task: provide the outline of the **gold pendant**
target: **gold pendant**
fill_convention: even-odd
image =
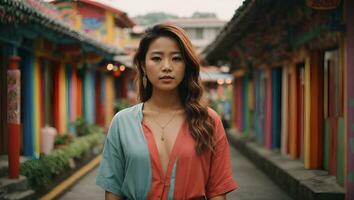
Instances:
[[[165,140],[164,135],[164,128],[163,126],[162,131],[161,138],[160,136],[161,141],[164,141]]]

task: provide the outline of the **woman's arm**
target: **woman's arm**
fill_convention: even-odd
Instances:
[[[123,198],[117,196],[110,192],[106,191],[105,194],[105,200],[123,200]]]
[[[217,196],[210,198],[210,200],[226,200],[226,195],[221,195]]]

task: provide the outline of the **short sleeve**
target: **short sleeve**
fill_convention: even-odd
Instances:
[[[232,168],[231,163],[229,146],[225,131],[222,125],[221,119],[217,116],[213,117],[215,122],[215,130],[214,134],[215,138],[215,148],[212,154],[211,162],[210,167],[210,173],[208,181],[206,188],[206,195],[208,198],[213,197],[219,195],[225,194],[237,188],[237,185],[232,176]]]
[[[115,116],[112,121],[105,142],[99,169],[98,174],[96,178],[96,184],[101,187],[106,191],[110,192],[122,198],[122,194],[121,187],[123,182],[124,174],[124,159],[121,148],[119,137],[118,125],[117,116]]]

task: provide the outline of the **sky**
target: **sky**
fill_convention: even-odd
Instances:
[[[188,17],[192,15],[194,11],[205,12],[215,12],[219,19],[230,20],[234,14],[235,10],[242,4],[243,0],[94,0],[96,1],[107,4],[118,9],[123,11],[127,13],[129,17],[133,17],[137,15],[145,14],[151,12],[163,12],[176,15],[180,17]]]

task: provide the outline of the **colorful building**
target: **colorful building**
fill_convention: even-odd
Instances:
[[[338,184],[346,189],[346,199],[354,199],[354,100],[354,81],[350,78],[354,73],[354,39],[354,27],[353,18],[354,2],[347,0],[339,1],[277,1],[269,0],[265,1],[249,0],[244,2],[214,42],[209,45],[203,53],[206,60],[212,64],[222,61],[230,62],[235,79],[234,84],[234,127],[247,136],[254,137],[258,143],[271,150],[278,149],[283,154],[302,161],[305,168],[326,170],[336,178]]]
[[[133,91],[133,80],[135,76],[131,60],[132,54],[130,51],[131,37],[132,28],[134,27],[135,23],[130,19],[126,13],[118,9],[101,3],[97,1],[87,0],[80,0],[76,1],[66,0],[56,0],[51,3],[57,7],[60,12],[61,17],[68,23],[101,42],[119,49],[121,51],[114,58],[116,63],[113,69],[116,77],[115,82],[118,87],[117,92],[118,97],[124,98],[135,99],[135,95]],[[122,72],[126,75],[121,76]],[[124,72],[120,70],[124,68]]]
[[[171,23],[176,25],[182,28],[186,31],[190,38],[193,45],[196,50],[197,53],[200,53],[210,42],[214,40],[216,36],[217,36],[225,24],[227,22],[217,18],[214,14],[210,16],[197,16],[185,18],[170,19],[166,21],[163,22],[167,23]]]
[[[10,177],[18,177],[18,155],[38,157],[41,152],[41,147],[40,133],[42,128],[48,125],[56,128],[59,134],[75,134],[73,128],[70,123],[78,118],[83,118],[92,123],[107,127],[114,114],[114,103],[116,99],[123,97],[127,94],[122,90],[128,86],[121,87],[127,78],[123,75],[127,71],[120,61],[113,58],[121,52],[116,46],[102,41],[112,39],[111,27],[107,29],[109,34],[102,40],[72,26],[62,18],[62,13],[55,6],[36,0],[16,0],[12,1],[0,1],[1,8],[0,15],[0,104],[0,114],[1,118],[0,131],[0,154],[9,154]],[[123,23],[131,23],[127,18],[120,18]],[[106,68],[110,65],[113,67],[111,71]],[[110,18],[109,22],[113,24],[114,19]]]

